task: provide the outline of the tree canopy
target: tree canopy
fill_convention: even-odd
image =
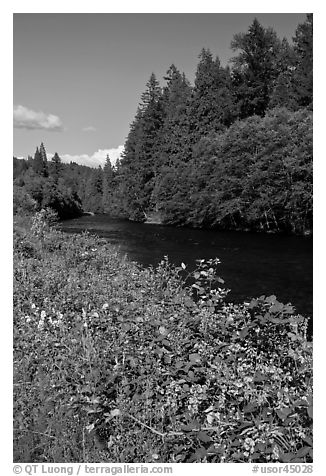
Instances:
[[[247,32],[235,33],[231,45],[235,55],[227,66],[222,66],[218,57],[214,57],[209,49],[203,48],[200,53],[193,87],[182,72],[173,64],[168,68],[162,87],[153,72],[146,84],[128,134],[121,159],[113,167],[108,156],[103,168],[93,169],[75,164],[63,164],[57,152],[48,163],[44,143],[37,147],[34,156],[22,161],[14,158],[14,178],[16,187],[22,187],[39,206],[52,206],[64,216],[84,210],[144,221],[152,214],[158,214],[162,223],[225,229],[247,229],[274,232],[306,233],[312,229],[312,119],[313,85],[313,15],[308,13],[305,21],[297,27],[293,41],[279,38],[273,28],[265,28],[255,18]]]

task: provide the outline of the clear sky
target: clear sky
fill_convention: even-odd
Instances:
[[[36,147],[43,141],[49,155],[57,151],[64,161],[74,160],[79,163],[96,166],[104,163],[107,152],[114,160],[124,143],[143,91],[152,71],[163,85],[163,76],[173,62],[184,73],[193,84],[199,53],[203,47],[210,48],[214,56],[218,55],[224,66],[234,54],[229,47],[234,34],[247,31],[255,16],[265,27],[272,26],[280,38],[285,36],[291,41],[298,23],[305,21],[305,13],[256,14],[252,13],[167,14],[67,13],[15,13],[14,18],[14,41],[13,45],[14,75],[14,155],[21,157],[34,154]]]

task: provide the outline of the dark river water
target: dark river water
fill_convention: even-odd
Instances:
[[[232,290],[228,296],[228,301],[239,302],[264,294],[268,295],[275,294],[280,302],[293,304],[298,312],[307,316],[312,316],[313,300],[312,238],[271,235],[243,232],[224,232],[168,227],[150,224],[142,224],[111,218],[105,215],[94,215],[61,222],[62,230],[68,232],[81,232],[85,230],[104,238],[109,242],[118,246],[123,254],[127,254],[130,259],[146,266],[155,265],[167,254],[171,262],[177,265],[185,263],[190,269],[194,268],[196,259],[206,259],[218,257],[220,261],[219,274],[225,281],[224,287]]]

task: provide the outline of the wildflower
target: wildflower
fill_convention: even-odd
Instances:
[[[279,459],[280,454],[279,453],[279,449],[278,445],[275,444],[273,448],[273,455],[274,459]]]

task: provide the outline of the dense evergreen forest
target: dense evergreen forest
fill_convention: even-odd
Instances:
[[[14,158],[14,211],[51,207],[55,209],[61,218],[76,216],[84,211],[103,213],[139,221],[154,218],[166,224],[207,228],[249,230],[271,232],[310,233],[312,229],[312,116],[313,94],[313,16],[308,13],[305,23],[298,25],[292,42],[278,38],[273,28],[265,28],[255,19],[247,32],[234,35],[231,46],[235,54],[230,66],[222,66],[218,57],[214,58],[207,48],[200,53],[193,87],[176,65],[171,65],[164,78],[165,85],[161,87],[153,72],[150,77],[130,129],[122,158],[112,167],[108,156],[105,166],[94,169],[74,163],[63,164],[57,154],[48,162],[43,143],[27,161]]]

